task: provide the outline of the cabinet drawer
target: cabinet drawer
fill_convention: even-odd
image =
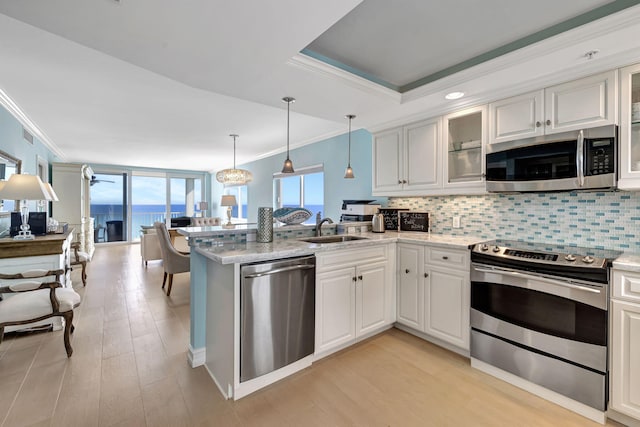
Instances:
[[[363,248],[338,250],[329,252],[316,254],[316,271],[322,271],[328,269],[332,269],[343,266],[351,266],[355,264],[360,264],[379,261],[387,261],[387,244],[384,245],[374,246]]]
[[[612,292],[613,298],[623,299],[629,301],[640,302],[640,272],[633,272],[614,270],[613,273],[613,277]]]
[[[466,250],[431,248],[427,246],[425,252],[425,262],[426,264],[447,266],[454,269],[468,271],[469,269],[469,252]]]

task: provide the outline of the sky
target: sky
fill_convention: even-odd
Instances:
[[[133,204],[165,204],[166,196],[166,178],[162,177],[154,177],[132,176],[132,200]],[[96,174],[96,178],[103,181],[96,183],[92,186],[91,197],[91,204],[122,204],[123,194],[123,174]],[[185,204],[185,178],[171,178],[171,199],[172,204]],[[196,195],[200,194],[200,180],[196,180]],[[200,197],[196,196],[196,203],[200,201]]]

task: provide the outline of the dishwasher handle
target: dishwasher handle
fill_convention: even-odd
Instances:
[[[294,265],[275,269],[259,273],[248,274],[243,276],[243,278],[248,279],[256,278],[271,275],[294,270],[302,270],[311,269],[315,268],[315,265],[303,264]]]

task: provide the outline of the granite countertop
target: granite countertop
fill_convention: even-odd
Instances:
[[[362,247],[399,242],[425,244],[447,248],[465,249],[476,243],[486,240],[477,237],[465,236],[453,236],[414,232],[392,232],[388,231],[384,233],[359,233],[355,235],[366,239],[327,244],[308,243],[298,239],[278,239],[268,243],[251,242],[241,243],[231,242],[204,244],[194,248],[199,254],[222,264],[254,262],[274,259],[308,255],[327,251]]]

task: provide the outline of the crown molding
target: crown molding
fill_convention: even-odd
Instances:
[[[378,96],[389,99],[399,104],[402,98],[400,93],[363,78],[321,61],[301,53],[298,53],[287,61],[287,64],[301,69],[305,71],[314,73],[333,80],[338,80],[350,86],[375,96]]]
[[[22,110],[6,93],[1,87],[0,89],[0,104],[13,116],[18,120],[25,129],[35,136],[51,151],[61,160],[65,160],[65,156],[60,148],[56,146],[48,136],[38,128],[35,124]]]

